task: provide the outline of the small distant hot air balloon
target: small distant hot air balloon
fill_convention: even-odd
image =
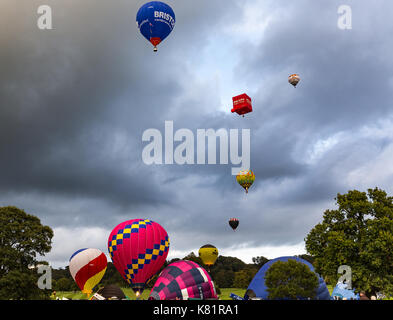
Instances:
[[[163,2],[157,1],[153,1],[145,4],[138,10],[136,18],[137,25],[141,33],[148,41],[152,43],[155,53],[157,50],[157,45],[163,41],[172,31],[174,27],[175,23],[175,15],[171,7]]]
[[[156,274],[164,263],[168,254],[169,248],[169,239],[166,231],[161,225],[153,221],[146,219],[134,219],[121,223],[113,229],[108,239],[108,250],[114,265],[123,278],[130,286],[136,294],[138,299],[143,291],[147,282]]]
[[[107,259],[104,253],[97,249],[88,248],[84,248],[77,251],[72,255],[69,261],[69,269],[72,276],[75,281],[82,292],[89,296],[92,292],[93,288],[100,282],[106,270],[107,266]]]
[[[300,80],[300,78],[298,74],[293,74],[288,77],[288,82],[296,88],[296,87]]]
[[[246,190],[246,193],[248,193],[248,190],[255,180],[255,176],[253,172],[250,170],[242,170],[244,171],[240,171],[236,177],[237,182]]]
[[[208,266],[210,272],[210,267],[214,264],[217,259],[218,255],[218,249],[214,246],[210,244],[206,244],[199,249],[199,256],[204,264],[207,266]]]
[[[232,113],[235,112],[238,114],[243,116],[244,118],[244,114],[251,112],[252,112],[252,106],[251,99],[247,94],[243,93],[243,94],[236,96],[232,98],[233,102],[233,107],[231,110]]]
[[[239,220],[235,218],[230,218],[229,220],[229,224],[231,228],[235,231],[239,224]]]
[[[214,284],[210,276],[207,271],[195,262],[185,260],[181,260],[170,264],[162,271],[153,287],[148,300],[173,300],[177,299],[182,300],[186,300],[191,298],[200,299],[218,299]]]

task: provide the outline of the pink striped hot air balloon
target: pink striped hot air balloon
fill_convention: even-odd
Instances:
[[[82,292],[89,296],[92,292],[93,288],[100,282],[102,278],[105,273],[107,266],[107,259],[104,253],[98,249],[90,248],[85,248],[77,251],[72,255],[69,261],[69,269],[72,276],[75,281]]]
[[[166,231],[161,225],[153,221],[146,219],[134,219],[121,223],[113,229],[108,239],[108,250],[114,265],[124,279],[130,286],[138,297],[143,291],[147,282],[156,274],[164,263],[168,254],[169,248],[169,239]]]

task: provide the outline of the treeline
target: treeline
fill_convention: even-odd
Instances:
[[[252,258],[253,263],[248,264],[235,257],[225,256],[219,256],[216,261],[214,266],[211,267],[209,272],[219,293],[220,288],[247,288],[253,278],[258,271],[269,259],[262,256]],[[52,289],[58,291],[80,291],[72,278],[68,267],[52,270]],[[105,286],[109,284],[115,284],[121,287],[127,287],[127,283],[123,279],[114,266],[112,262],[108,262],[107,269],[103,278],[97,288]],[[158,273],[148,282],[147,287],[151,288],[157,280],[159,274],[166,266],[181,259],[174,259],[166,261]],[[196,262],[207,270],[209,269],[203,263],[201,259],[192,252],[182,259]],[[313,263],[312,257],[308,255],[299,255],[297,256]]]

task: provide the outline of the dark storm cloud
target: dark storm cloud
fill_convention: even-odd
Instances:
[[[53,3],[54,31],[39,31],[35,24],[37,18],[36,11],[41,2],[26,3],[22,10],[10,9],[9,23],[15,25],[17,31],[9,42],[9,33],[3,31],[1,60],[3,69],[1,81],[1,156],[0,164],[2,169],[1,190],[6,191],[36,191],[112,199],[128,203],[166,202],[169,197],[154,181],[154,169],[141,164],[141,149],[140,140],[144,129],[162,124],[163,118],[162,112],[165,106],[172,106],[174,98],[180,94],[182,79],[178,77],[181,66],[173,63],[173,57],[161,55],[161,60],[150,51],[138,50],[147,44],[137,32],[134,21],[137,8],[142,3],[121,1],[111,4],[98,4],[94,1],[84,2]],[[207,24],[200,24],[200,35],[194,33],[193,40],[202,44],[203,32],[213,23],[214,16],[210,11],[198,9],[200,15],[207,19]],[[123,149],[111,157],[113,143],[118,133],[123,134]],[[193,14],[190,9],[183,6],[187,16]],[[189,28],[197,28],[196,20]],[[183,29],[179,28],[180,43]],[[190,41],[183,36],[183,42]]]
[[[392,64],[386,49],[392,46],[388,33],[392,28],[387,13],[392,4],[385,2],[370,7],[369,2],[363,1],[352,4],[354,25],[351,31],[340,30],[337,25],[339,1],[326,4],[320,2],[300,1],[295,4],[275,3],[284,14],[275,18],[265,31],[266,35],[258,45],[243,42],[238,48],[243,55],[238,67],[233,71],[260,89],[253,95],[254,109],[252,116],[248,117],[246,126],[252,130],[252,156],[251,165],[258,178],[252,189],[260,196],[259,200],[253,199],[254,206],[248,211],[237,204],[235,191],[238,187],[226,173],[228,168],[220,166],[197,168],[198,173],[213,176],[202,186],[209,188],[212,184],[220,190],[217,194],[226,198],[221,210],[213,207],[220,201],[211,198],[205,207],[197,204],[188,210],[198,212],[200,218],[197,230],[204,229],[203,238],[217,232],[221,217],[232,215],[254,217],[254,224],[245,230],[255,235],[255,243],[285,243],[297,238],[299,242],[321,216],[327,205],[334,206],[334,198],[338,192],[342,193],[357,186],[349,184],[346,177],[354,168],[373,159],[372,147],[391,139],[362,137],[357,140],[357,130],[382,118],[391,116],[391,88]],[[307,154],[318,142],[340,132],[345,132],[353,137],[325,150],[315,163],[309,163]],[[223,116],[203,120],[204,127],[225,128],[233,126],[235,119]],[[301,74],[302,80],[296,92],[284,80],[293,71]],[[276,192],[264,197],[264,190],[274,185]],[[218,215],[215,222],[210,214],[205,211],[213,211]],[[214,237],[217,242],[224,244],[227,238]],[[237,123],[234,127],[243,127]]]
[[[373,5],[366,1],[361,1],[351,4],[353,12],[353,30],[342,30],[337,27],[337,8],[342,4],[339,0],[327,3],[304,1],[298,1],[281,7],[282,16],[275,10],[276,16],[265,32],[265,36],[251,56],[247,46],[242,45],[243,57],[237,71],[243,76],[258,82],[258,74],[263,73],[255,99],[259,102],[258,107],[266,110],[261,112],[261,120],[258,136],[267,138],[258,141],[252,151],[261,150],[258,156],[261,161],[252,161],[256,172],[266,172],[277,178],[281,173],[286,176],[296,172],[303,173],[307,167],[298,163],[292,156],[297,145],[309,146],[319,139],[326,139],[330,135],[343,130],[354,130],[391,114],[392,93],[389,80],[392,74],[392,63],[386,53],[386,48],[392,46],[392,41],[386,35],[392,28],[386,13],[392,5],[386,1]],[[299,73],[302,79],[297,91],[292,94],[283,84],[282,79],[292,73]],[[324,187],[314,189],[314,199],[326,195]],[[321,178],[326,182],[332,180],[329,167],[325,167],[325,176]],[[272,147],[278,150],[270,159],[266,157]],[[278,175],[271,165],[278,165]],[[288,174],[284,173],[293,166]],[[313,181],[313,172],[309,176]],[[276,74],[283,75],[279,79]]]

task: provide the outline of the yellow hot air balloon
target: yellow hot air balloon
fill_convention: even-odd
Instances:
[[[210,266],[214,265],[215,262],[218,256],[218,249],[214,246],[210,244],[206,244],[199,249],[199,256],[204,264],[210,268]]]
[[[300,80],[300,78],[298,74],[293,74],[288,77],[288,82],[295,87],[296,87],[297,83],[298,84]]]
[[[255,176],[253,172],[250,170],[242,170],[244,171],[240,171],[236,177],[237,182],[246,190],[246,193],[248,193],[248,190],[255,180]]]

